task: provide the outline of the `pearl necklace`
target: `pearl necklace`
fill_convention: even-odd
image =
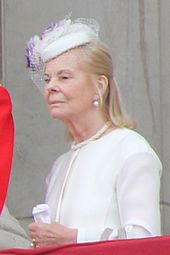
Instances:
[[[99,139],[106,131],[110,126],[110,122],[106,122],[104,126],[94,135],[88,139],[84,141],[77,144],[74,142],[72,143],[71,148],[73,150],[74,150],[78,149],[87,144],[91,142],[92,141]]]

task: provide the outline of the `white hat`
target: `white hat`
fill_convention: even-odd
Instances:
[[[36,85],[42,80],[42,76],[44,72],[44,63],[73,48],[84,45],[91,42],[99,40],[98,34],[99,32],[99,24],[93,19],[86,19],[80,18],[73,21],[70,19],[65,19],[57,23],[51,25],[44,31],[40,37],[36,35],[30,39],[27,44],[26,53],[25,55],[27,60],[27,67],[29,67],[31,72],[31,76],[33,81]]]

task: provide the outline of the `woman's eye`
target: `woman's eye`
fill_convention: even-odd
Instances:
[[[61,76],[60,78],[64,80],[69,79],[69,76]]]
[[[44,78],[44,82],[47,83],[49,83],[50,79],[48,78]]]

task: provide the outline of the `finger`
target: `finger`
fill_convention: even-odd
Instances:
[[[29,235],[32,239],[33,238],[36,236],[36,232],[34,231],[30,231],[29,229]]]
[[[34,230],[35,229],[37,224],[34,222],[32,224],[31,222],[28,226],[29,231],[30,230]]]
[[[31,240],[34,239],[36,239],[36,235],[32,233],[29,234]]]

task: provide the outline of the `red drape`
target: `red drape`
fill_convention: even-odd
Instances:
[[[13,153],[14,133],[14,124],[12,114],[12,106],[10,96],[8,92],[5,88],[0,86],[0,213],[2,211],[6,196],[9,180],[11,169],[12,159]]]
[[[163,237],[158,237],[146,238],[131,240],[106,241],[102,242],[88,243],[76,244],[64,246],[59,246],[46,248],[28,249],[12,249],[0,250],[1,255],[5,254],[12,255],[50,255],[170,255],[170,236],[161,236]]]

